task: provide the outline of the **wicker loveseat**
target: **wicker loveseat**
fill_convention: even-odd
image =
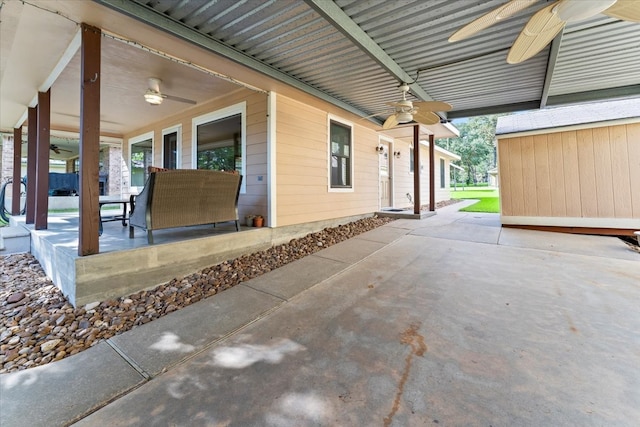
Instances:
[[[205,170],[171,170],[150,173],[144,188],[138,196],[131,196],[131,211],[129,221],[129,237],[134,238],[134,226],[146,230],[149,244],[153,244],[153,230],[204,224],[215,224],[220,222],[235,221],[236,228],[239,232],[238,200],[242,179],[241,175],[224,172]]]

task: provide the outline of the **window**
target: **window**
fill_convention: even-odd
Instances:
[[[351,127],[331,120],[330,125],[331,174],[330,183],[331,188],[352,188],[352,172]]]
[[[236,171],[242,175],[246,174],[246,135],[245,113],[246,105],[245,102],[193,119],[193,132],[195,140],[193,150],[194,168],[224,171]],[[245,192],[246,180],[243,179],[241,192]]]
[[[129,140],[130,146],[130,187],[142,190],[148,177],[148,167],[153,164],[153,132],[151,132]]]
[[[445,188],[445,160],[441,158],[440,159],[440,188]]]
[[[162,158],[163,167],[169,169],[175,169],[179,168],[180,162],[181,136],[181,126],[177,126],[169,129],[164,129],[162,133],[163,137]]]
[[[414,148],[412,147],[410,147],[409,163],[409,172],[412,173],[414,172]]]
[[[240,115],[235,115],[231,117],[211,122],[198,126],[197,135],[198,144],[197,147],[197,169],[204,169],[224,171],[228,171],[235,170],[242,171],[242,149],[240,141],[241,135],[241,119]]]

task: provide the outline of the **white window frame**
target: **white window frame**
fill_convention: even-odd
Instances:
[[[128,157],[129,179],[129,188],[131,193],[139,193],[145,186],[132,186],[132,161],[131,157],[132,151],[132,145],[146,140],[151,139],[152,151],[152,159],[155,159],[155,148],[154,131],[149,132],[133,137],[128,140]]]
[[[328,168],[327,172],[328,186],[328,192],[344,193],[355,192],[355,174],[354,167],[355,149],[354,126],[353,122],[348,121],[342,118],[329,114],[327,118],[327,162]],[[332,187],[331,178],[332,167],[331,162],[332,153],[331,150],[331,121],[350,127],[350,187]]]
[[[210,122],[223,119],[237,114],[241,114],[241,147],[242,173],[243,177],[241,187],[241,194],[246,194],[247,170],[247,160],[246,138],[247,134],[246,117],[246,102],[245,101],[196,117],[192,119],[192,169],[197,169],[197,127]]]
[[[179,124],[162,130],[161,139],[161,163],[163,167],[165,162],[164,155],[164,140],[165,136],[172,133],[176,133],[177,137],[176,146],[176,169],[180,169],[182,165],[182,126],[183,125]]]

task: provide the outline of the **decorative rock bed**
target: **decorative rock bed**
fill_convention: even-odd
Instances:
[[[9,255],[0,259],[0,373],[12,372],[46,364],[78,353],[108,338],[146,323],[284,265],[392,221],[388,218],[371,217],[340,226],[326,229],[266,250],[223,262],[182,278],[177,278],[152,290],[139,292],[129,296],[87,305],[80,308],[74,308],[50,280],[45,275],[38,261],[30,254]]]

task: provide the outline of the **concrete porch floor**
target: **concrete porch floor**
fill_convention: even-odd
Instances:
[[[79,355],[35,369],[0,376],[0,425],[144,426],[148,425],[309,426],[325,425],[442,426],[537,426],[542,425],[635,426],[640,418],[640,256],[614,237],[583,236],[500,228],[498,215],[458,213],[459,206],[440,209],[438,215],[422,220],[399,220],[331,247],[97,345]]]

